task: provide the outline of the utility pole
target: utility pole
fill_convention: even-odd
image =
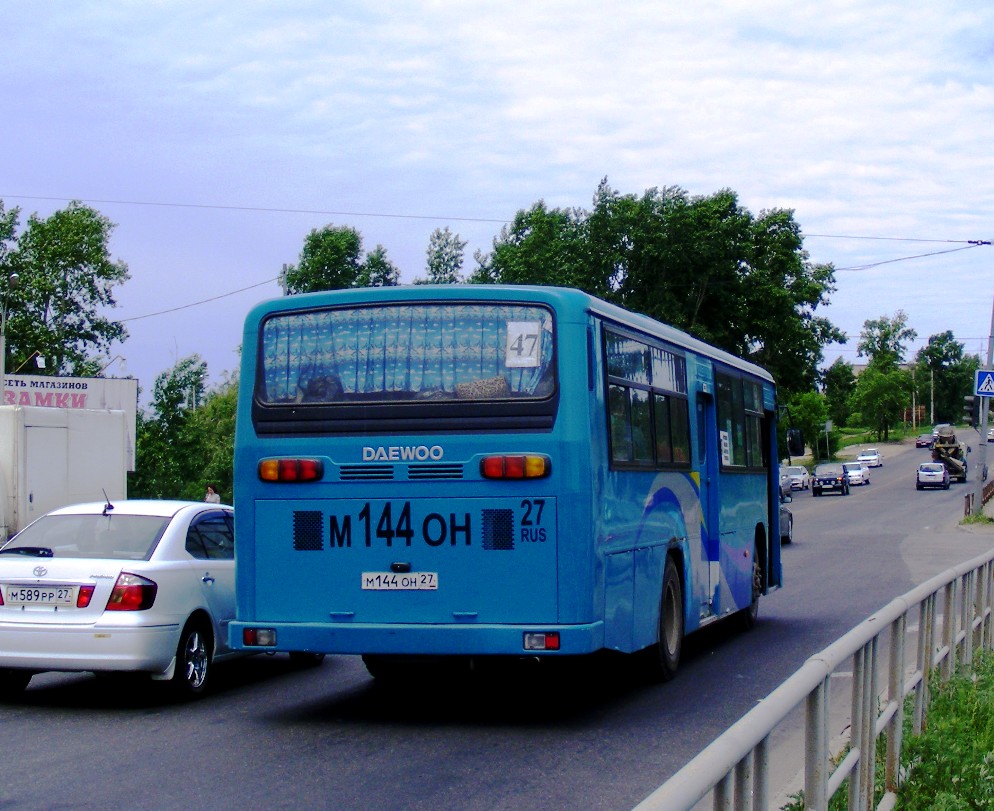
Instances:
[[[987,430],[990,396],[980,396],[978,428],[979,439],[979,458],[974,477],[974,485],[972,515],[983,515],[983,504],[984,472],[987,468]],[[989,336],[986,363],[986,369],[994,369],[994,304],[992,304],[991,326]]]

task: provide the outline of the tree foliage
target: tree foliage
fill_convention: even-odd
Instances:
[[[840,427],[847,425],[852,408],[851,399],[856,387],[856,378],[851,364],[839,357],[823,375],[823,383],[828,414],[833,423]]]
[[[828,417],[828,412],[826,399],[814,390],[795,394],[788,403],[789,418],[787,421],[790,427],[801,429],[805,443],[811,447],[815,456],[819,456],[815,450],[819,444],[825,442],[825,434],[824,427]]]
[[[280,275],[280,281],[286,295],[359,287],[392,286],[399,284],[399,271],[387,257],[386,249],[379,244],[363,258],[362,237],[356,229],[346,226],[329,225],[322,228],[312,230],[305,239],[297,265],[284,265]]]
[[[576,287],[675,326],[732,353],[769,368],[785,392],[812,390],[824,345],[845,340],[844,334],[816,312],[834,290],[834,268],[809,262],[800,230],[789,210],[771,210],[756,217],[742,207],[733,192],[726,189],[709,196],[693,197],[676,187],[650,189],[640,196],[619,194],[604,181],[597,187],[591,212],[574,209],[548,209],[542,200],[516,216],[494,241],[492,253],[476,256],[479,265],[470,282],[527,283]]]
[[[426,254],[426,263],[427,277],[423,279],[415,279],[414,284],[453,284],[463,282],[462,268],[464,252],[467,242],[459,239],[458,234],[453,234],[447,226],[443,229],[436,229],[432,232]]]
[[[904,311],[898,310],[892,318],[885,316],[875,319],[869,319],[864,322],[857,348],[857,354],[862,357],[867,357],[870,365],[884,371],[895,369],[905,361],[906,345],[917,337],[917,332],[908,326],[908,317]]]
[[[366,257],[360,268],[353,286],[358,287],[376,287],[395,286],[399,285],[400,271],[387,257],[386,250],[383,246],[378,244]]]
[[[205,465],[198,432],[190,429],[191,415],[208,400],[205,390],[207,364],[197,354],[179,360],[172,368],[158,375],[153,386],[150,413],[140,413],[137,424],[136,449],[136,469],[129,482],[129,492],[132,497],[165,498],[198,498],[196,490]]]
[[[74,200],[65,208],[44,219],[32,213],[22,233],[18,234],[19,208],[6,210],[0,201],[0,291],[6,311],[6,370],[15,371],[36,355],[45,358],[44,374],[85,376],[96,374],[110,355],[111,345],[126,340],[127,332],[122,324],[107,317],[105,311],[117,306],[113,289],[130,278],[125,262],[110,259],[109,241],[114,225],[97,211]],[[17,284],[11,284],[11,274],[17,274]]]
[[[971,393],[975,373],[981,363],[978,356],[965,354],[963,344],[955,340],[952,331],[947,331],[930,336],[927,345],[918,350],[913,368],[916,402],[929,405],[927,412],[938,422],[956,423],[961,418],[962,396]]]
[[[872,429],[876,434],[878,440],[885,441],[889,438],[889,429],[900,422],[903,409],[909,405],[911,380],[909,373],[894,366],[882,366],[872,363],[857,378],[855,391],[852,398],[853,410],[859,413],[862,424]]]

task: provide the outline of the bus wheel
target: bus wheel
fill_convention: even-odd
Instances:
[[[752,572],[751,602],[748,607],[740,611],[741,625],[746,630],[753,628],[757,622],[759,611],[759,602],[762,591],[763,581],[763,575],[761,563],[758,555],[754,549]]]
[[[681,654],[684,631],[683,596],[682,584],[674,559],[669,557],[665,566],[658,624],[658,642],[644,652],[646,673],[653,681],[667,681],[673,678],[677,671]]]

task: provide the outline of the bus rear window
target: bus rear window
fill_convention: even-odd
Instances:
[[[543,307],[517,304],[463,303],[450,304],[416,304],[364,306],[283,313],[269,317],[262,326],[260,369],[256,390],[257,401],[267,406],[304,403],[330,405],[408,403],[447,401],[493,402],[546,399],[555,391],[552,312]]]

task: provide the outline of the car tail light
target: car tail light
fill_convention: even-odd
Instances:
[[[480,465],[481,476],[488,479],[533,479],[547,477],[551,472],[551,461],[547,456],[535,454],[517,454],[513,455],[492,455],[482,458]]]
[[[153,605],[157,591],[157,584],[149,579],[133,574],[122,572],[118,578],[108,600],[106,610],[123,611],[129,611],[146,610]]]
[[[4,602],[2,592],[2,590],[0,590],[0,606],[4,606]]]
[[[260,480],[270,482],[310,482],[320,480],[323,476],[323,462],[317,459],[299,458],[286,458],[282,459],[265,459],[259,462],[258,473]]]
[[[77,595],[76,608],[87,608],[89,605],[95,589],[95,585],[81,585]]]

